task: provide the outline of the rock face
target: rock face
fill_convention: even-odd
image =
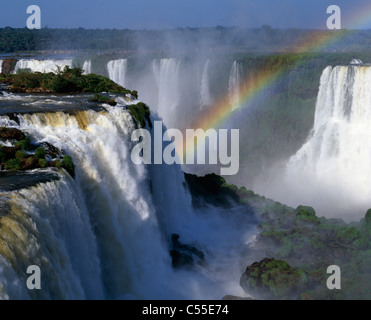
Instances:
[[[298,294],[303,287],[306,281],[306,276],[302,271],[292,267],[282,260],[277,260],[273,258],[265,258],[259,262],[256,262],[246,268],[245,272],[240,279],[240,284],[245,291],[258,299],[279,299],[296,298]]]
[[[2,66],[2,73],[5,75],[11,74],[14,70],[17,60],[13,58],[9,58],[4,60]]]
[[[171,245],[170,253],[172,260],[172,264],[174,268],[187,267],[192,267],[195,263],[201,264],[204,260],[204,253],[195,247],[190,245],[183,244],[179,242],[179,234],[172,234],[170,240],[170,247]]]
[[[25,136],[23,132],[15,128],[12,128],[0,127],[0,139],[6,141],[6,140],[10,140],[15,141],[13,140],[19,141],[25,139]]]

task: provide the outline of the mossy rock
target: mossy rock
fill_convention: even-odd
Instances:
[[[258,262],[256,262],[246,268],[245,272],[240,279],[240,284],[245,291],[249,294],[252,294],[254,298],[261,299],[285,299],[296,298],[304,288],[307,281],[307,277],[304,271],[291,267],[288,263],[282,260],[277,260],[273,258],[266,258]]]
[[[150,128],[151,126],[152,128],[152,123],[150,119],[150,110],[148,106],[144,103],[140,102],[135,105],[128,105],[127,108],[134,119],[138,128],[140,125],[140,127],[144,128],[147,122]]]
[[[30,156],[23,161],[22,166],[22,170],[30,170],[34,169],[39,168],[39,159],[35,158],[34,156]]]
[[[116,106],[117,104],[115,100],[116,99],[111,98],[108,96],[100,94],[96,94],[92,97],[94,98],[89,99],[89,102],[91,102],[106,103],[112,106]]]
[[[297,216],[304,217],[316,217],[316,215],[315,211],[312,207],[306,206],[298,206],[295,211]]]
[[[295,209],[296,217],[296,222],[299,226],[303,227],[312,228],[319,224],[320,223],[320,219],[316,216],[315,210],[311,207],[307,206],[298,206],[296,210]]]

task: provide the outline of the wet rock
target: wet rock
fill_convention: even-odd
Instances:
[[[25,139],[25,136],[23,132],[22,131],[15,128],[12,128],[0,127],[0,139],[5,141],[8,140],[14,140],[19,141]]]
[[[177,234],[172,234],[170,238],[170,253],[172,260],[172,264],[174,268],[186,267],[190,267],[196,264],[202,264],[204,261],[204,253],[200,250],[193,246],[185,244],[180,243],[179,238],[181,237]]]
[[[14,71],[16,63],[17,63],[17,59],[11,58],[4,60],[2,66],[2,73],[5,75],[11,74]]]

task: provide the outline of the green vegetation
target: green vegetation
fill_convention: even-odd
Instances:
[[[15,155],[15,158],[19,160],[20,160],[24,159],[27,155],[25,151],[23,150],[18,150]]]
[[[71,157],[67,155],[66,154],[63,158],[62,162],[62,166],[73,178],[75,175],[75,170],[73,161]]]
[[[262,208],[260,203],[255,209],[261,210],[261,230],[256,247],[263,248],[268,256],[273,256],[277,259],[283,259],[293,267],[298,268],[304,271],[309,282],[297,292],[296,298],[307,299],[371,299],[371,271],[369,257],[367,256],[371,249],[371,239],[366,217],[357,224],[350,225],[340,220],[320,218],[316,217],[313,208],[300,206],[296,210],[279,204],[276,209]],[[331,291],[325,286],[327,278],[326,270],[328,266],[334,264],[340,266],[342,273],[342,290]],[[274,296],[281,299],[280,295]],[[256,201],[252,205],[256,206]]]
[[[128,105],[127,108],[132,116],[135,120],[136,121],[136,125],[141,127],[145,127],[146,121],[150,127],[152,127],[152,123],[150,119],[150,110],[148,106],[144,103],[140,102],[135,105]]]
[[[33,169],[50,167],[63,168],[73,177],[75,175],[73,159],[68,155],[63,155],[59,150],[52,146],[47,144],[49,146],[46,150],[44,146],[36,144],[32,144],[30,138],[21,131],[17,129],[13,128],[0,127],[0,139],[11,141],[13,141],[14,146],[4,146],[0,144],[0,158],[1,166],[8,170],[14,171],[19,170],[31,170]],[[54,160],[48,161],[49,158],[54,158]]]
[[[266,25],[261,28],[248,29],[218,26],[210,28],[184,28],[157,30],[133,30],[85,29],[81,28],[75,29],[59,29],[43,28],[39,30],[30,30],[26,28],[15,29],[10,27],[0,28],[0,52],[5,53],[24,51],[53,50],[102,50],[111,51],[120,49],[133,52],[140,46],[142,50],[157,52],[169,51],[169,45],[167,39],[173,39],[174,44],[173,48],[195,50],[204,47],[204,49],[217,48],[230,51],[232,49],[242,52],[286,52],[300,49],[308,43],[321,43],[326,42],[326,38],[335,38],[338,39],[322,49],[331,52],[337,50],[342,52],[346,50],[361,51],[371,50],[371,34],[369,30],[338,30],[311,30],[289,29],[276,29]],[[205,46],[206,38],[209,45]]]
[[[32,148],[30,141],[30,139],[27,135],[25,138],[17,142],[16,141],[15,147],[28,151]]]
[[[40,159],[44,159],[46,154],[45,149],[43,147],[39,147],[35,149],[35,157]]]
[[[39,159],[38,162],[41,168],[44,168],[48,166],[48,161],[47,161],[44,159]]]
[[[280,203],[258,195],[244,187],[238,188],[233,185],[227,184],[223,178],[213,174],[200,177],[193,175],[185,174],[185,180],[192,196],[193,206],[200,206],[206,203],[219,206],[232,207],[239,205],[246,206],[246,213],[259,220],[259,233],[253,248],[257,252],[251,252],[251,256],[262,256],[271,257],[251,264],[241,278],[241,285],[248,293],[259,299],[371,299],[371,208],[360,222],[348,224],[339,219],[327,219],[323,217],[317,217],[314,208],[307,206],[299,206],[295,209]],[[342,276],[342,290],[327,290],[326,281],[329,276],[326,272],[327,267],[335,264],[341,268]]]
[[[124,88],[107,78],[94,74],[82,75],[82,70],[79,68],[70,68],[67,66],[62,70],[60,70],[56,73],[24,72],[0,77],[0,81],[9,85],[8,90],[12,92],[47,93],[55,92],[56,93],[74,93],[91,92],[95,93],[106,92],[128,94],[132,92]]]
[[[21,163],[19,159],[10,159],[6,162],[5,167],[8,170],[16,171],[14,170],[20,170],[21,168]]]
[[[273,299],[286,299],[295,298],[298,293],[303,289],[307,281],[307,277],[304,271],[292,267],[284,261],[271,258],[266,258],[261,261],[253,263],[251,266],[247,267],[245,272],[241,278],[240,284],[247,292],[252,291],[261,298],[266,299],[268,298]]]
[[[115,106],[117,104],[115,100],[115,99],[109,97],[101,94],[95,94],[93,98],[89,99],[89,102],[93,102],[106,103],[112,106]]]
[[[228,185],[225,180],[225,179],[215,174],[210,174],[203,177],[199,177],[195,175],[191,174],[184,173],[185,179],[188,185],[188,187],[192,196],[192,201],[193,205],[197,207],[203,205],[207,203],[227,208],[233,207],[239,201],[239,197],[236,193],[235,189],[236,187],[232,185]]]

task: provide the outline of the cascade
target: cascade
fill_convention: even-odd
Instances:
[[[314,125],[307,142],[291,157],[286,165],[284,176],[277,179],[279,186],[274,186],[271,180],[267,195],[293,206],[301,204],[311,205],[317,210],[319,215],[341,218],[348,220],[361,218],[371,205],[371,167],[370,163],[371,155],[371,111],[370,107],[371,95],[371,66],[350,65],[346,66],[326,67],[322,73],[315,111]],[[263,192],[262,188],[257,192]]]
[[[86,60],[86,62],[85,60],[82,68],[83,70],[83,74],[90,74],[91,72],[91,60]]]
[[[211,105],[212,103],[211,97],[209,84],[210,80],[209,79],[209,74],[210,62],[211,61],[207,60],[203,69],[201,80],[200,93],[200,105],[201,109],[205,108],[207,106]]]
[[[120,85],[124,87],[127,85],[126,82],[127,63],[127,59],[119,59],[117,60],[113,60],[108,62],[107,67],[109,78]]]
[[[33,72],[43,72],[41,73],[56,72],[58,69],[58,67],[62,69],[66,66],[72,67],[72,59],[56,60],[46,60],[26,59],[22,59],[18,61],[17,61],[14,72],[15,73],[20,69],[29,69]]]
[[[34,141],[47,141],[73,157],[76,175],[74,179],[62,171],[60,180],[40,184],[31,188],[0,194],[1,206],[6,214],[0,215],[0,299],[191,299],[220,298],[227,293],[244,295],[238,283],[242,270],[240,256],[245,244],[252,237],[251,217],[235,210],[234,220],[229,217],[231,213],[208,206],[201,214],[193,208],[180,167],[164,165],[135,165],[131,160],[131,151],[133,144],[130,139],[135,126],[130,114],[124,107],[105,106],[106,111],[47,112],[18,115],[19,125],[5,116],[0,117],[0,125],[14,126],[29,133]],[[179,233],[183,243],[195,243],[205,254],[209,265],[205,268],[190,270],[174,271],[169,253],[169,237],[174,233]],[[43,290],[28,291],[25,287],[25,269],[34,264],[41,267]]]
[[[231,104],[233,109],[237,109],[239,107],[241,79],[241,68],[240,64],[236,61],[234,61],[231,70],[229,80],[229,87],[228,92],[230,103]]]

